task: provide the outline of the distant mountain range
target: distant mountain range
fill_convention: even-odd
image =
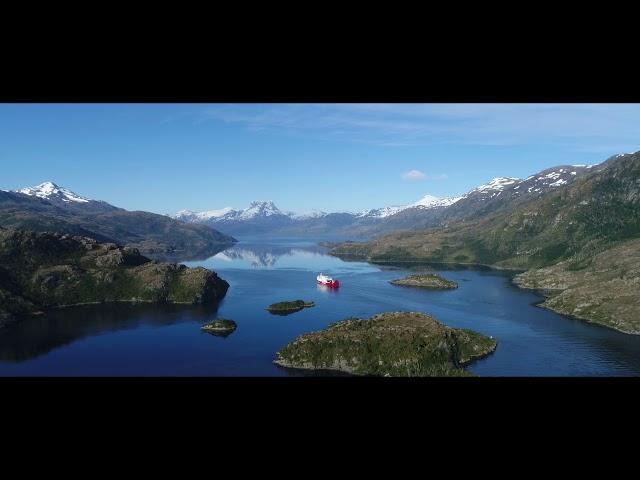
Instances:
[[[109,242],[136,247],[143,253],[158,258],[208,256],[235,242],[234,238],[224,234],[206,225],[184,223],[165,216],[143,211],[128,211],[105,202],[83,197],[52,182],[45,182],[39,185],[22,189],[14,192],[0,190],[0,226],[17,228],[42,232],[55,232],[90,237],[102,242]]]
[[[473,216],[488,209],[498,208],[511,202],[519,202],[569,184],[589,171],[594,166],[576,165],[565,165],[544,170],[525,179],[506,177],[497,177],[458,197],[443,198],[427,195],[414,203],[400,206],[390,206],[355,212],[346,211],[329,213],[317,210],[306,213],[283,212],[271,201],[254,201],[245,209],[224,208],[198,212],[183,209],[171,217],[188,223],[205,224],[231,235],[270,235],[363,240],[398,230],[416,230],[445,224],[449,221]]]

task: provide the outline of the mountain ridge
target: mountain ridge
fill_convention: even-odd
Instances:
[[[81,197],[70,190],[59,186],[53,182],[45,182],[33,187],[28,187],[19,191],[0,191],[0,226],[17,228],[42,232],[56,232],[93,238],[97,241],[115,243],[137,248],[142,252],[155,258],[169,258],[200,256],[214,254],[224,246],[236,242],[235,238],[224,234],[209,226],[183,223],[165,216],[143,211],[130,211],[111,205],[106,202]]]
[[[477,213],[496,208],[507,199],[517,201],[525,197],[545,194],[551,190],[568,185],[591,170],[595,165],[561,165],[545,169],[524,179],[513,177],[495,177],[459,196],[440,198],[428,194],[412,204],[367,209],[357,212],[325,212],[317,210],[304,214],[282,211],[271,201],[253,201],[246,209],[234,209],[228,206],[222,209],[199,212],[181,210],[171,217],[191,223],[203,223],[233,235],[250,235],[257,234],[319,236],[331,235],[337,238],[366,240],[387,233],[400,230],[413,230],[434,227],[456,220],[473,217]]]
[[[455,218],[455,210],[449,213],[450,221],[419,231],[399,231],[362,243],[345,243],[333,249],[331,254],[352,256],[374,262],[422,262],[479,264],[526,271],[516,283],[526,288],[540,288],[550,298],[542,305],[560,312],[630,333],[640,333],[640,326],[633,319],[640,318],[640,303],[627,300],[639,297],[640,271],[637,265],[614,261],[621,255],[629,259],[640,258],[640,236],[640,151],[632,154],[617,155],[596,166],[586,166],[580,175],[573,165],[568,172],[553,171],[529,177],[520,186],[529,185],[527,194],[514,193],[515,183],[504,198],[473,197],[477,209],[465,216]],[[562,178],[569,179],[566,184],[557,181]]]

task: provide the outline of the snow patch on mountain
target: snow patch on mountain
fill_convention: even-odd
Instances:
[[[313,210],[307,212],[299,213],[291,212],[287,212],[287,215],[291,218],[297,220],[315,219],[322,218],[328,215],[328,213],[320,210],[313,209]]]
[[[408,207],[398,206],[391,206],[389,207],[385,207],[374,209],[368,209],[360,212],[355,215],[356,217],[361,218],[365,217],[370,218],[384,218],[395,214],[403,210]]]
[[[451,205],[463,198],[462,196],[456,197],[440,198],[430,195],[425,195],[425,196],[413,204],[408,207],[438,208],[436,207],[446,207]]]
[[[225,207],[225,208],[200,212],[196,212],[189,210],[182,210],[176,213],[173,217],[179,220],[192,222],[205,221],[217,218],[220,218],[230,213],[236,211],[230,207]]]
[[[415,203],[399,206],[381,207],[383,208],[365,210],[356,214],[356,217],[379,218],[384,218],[398,213],[404,210],[411,208],[429,209],[442,207],[446,207],[455,203],[463,197],[440,198],[427,194]]]
[[[503,191],[503,190],[510,185],[513,185],[522,180],[515,177],[496,177],[487,183],[475,188],[472,192],[478,192],[482,193]]]
[[[33,196],[48,200],[57,199],[66,202],[87,203],[91,201],[90,199],[80,196],[65,188],[60,187],[51,181],[47,181],[33,187],[28,187],[17,191],[26,195]]]

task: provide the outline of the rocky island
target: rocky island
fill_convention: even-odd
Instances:
[[[351,318],[332,324],[324,330],[301,335],[277,353],[276,364],[288,368],[340,371],[356,375],[385,376],[466,376],[471,375],[462,368],[473,361],[492,353],[497,345],[495,340],[470,330],[450,328],[428,315],[414,312],[387,312],[367,319]]]
[[[412,274],[400,279],[390,281],[391,284],[410,287],[414,287],[437,290],[442,289],[453,289],[458,288],[458,284],[456,282],[445,279],[436,274]]]
[[[119,246],[113,243],[101,243],[91,238],[57,233],[44,233],[0,227],[0,326],[4,323],[17,320],[21,315],[38,313],[51,308],[106,302],[146,302],[186,304],[209,304],[217,302],[225,296],[229,284],[215,273],[204,268],[188,268],[183,265],[155,262],[142,255],[135,248]]]
[[[306,302],[302,300],[297,300],[293,301],[285,301],[276,303],[269,305],[266,309],[271,313],[275,314],[286,315],[297,312],[303,309],[315,306],[314,302]]]
[[[205,332],[218,336],[223,336],[225,337],[231,334],[237,327],[236,321],[225,319],[217,319],[213,321],[202,326],[201,329]]]

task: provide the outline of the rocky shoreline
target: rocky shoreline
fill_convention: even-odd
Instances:
[[[24,315],[40,313],[49,309],[110,302],[141,303],[214,304],[224,297],[229,285],[214,272],[203,268],[188,268],[183,265],[155,262],[141,255],[137,249],[109,243],[101,243],[91,238],[52,233],[39,233],[22,230],[0,228],[0,323],[8,323]]]
[[[417,312],[387,312],[367,319],[351,318],[332,324],[324,330],[301,335],[278,352],[274,363],[285,368],[337,371],[355,375],[379,376],[471,376],[463,367],[494,352],[498,344],[494,339],[470,330],[450,328],[428,315]]]
[[[520,288],[536,291],[546,298],[537,306],[584,321],[613,329],[627,334],[640,335],[640,240],[633,240],[595,255],[587,265],[577,269],[571,261],[561,262],[553,266],[540,269],[533,269],[515,276],[512,283]]]
[[[572,270],[571,261],[564,261],[552,266],[538,269],[525,269],[478,263],[447,263],[415,259],[399,260],[373,260],[366,254],[348,254],[333,252],[328,253],[340,258],[356,257],[373,264],[427,264],[471,266],[481,267],[513,274],[512,284],[519,288],[534,291],[545,298],[537,306],[595,325],[603,326],[627,334],[640,335],[640,297],[637,293],[640,289],[640,240],[632,240],[621,245],[604,251],[594,256],[593,263],[596,267]],[[571,284],[561,285],[557,284],[558,274],[572,279]],[[607,284],[613,281],[615,285],[612,290]],[[543,275],[549,275],[549,279],[544,279]]]

